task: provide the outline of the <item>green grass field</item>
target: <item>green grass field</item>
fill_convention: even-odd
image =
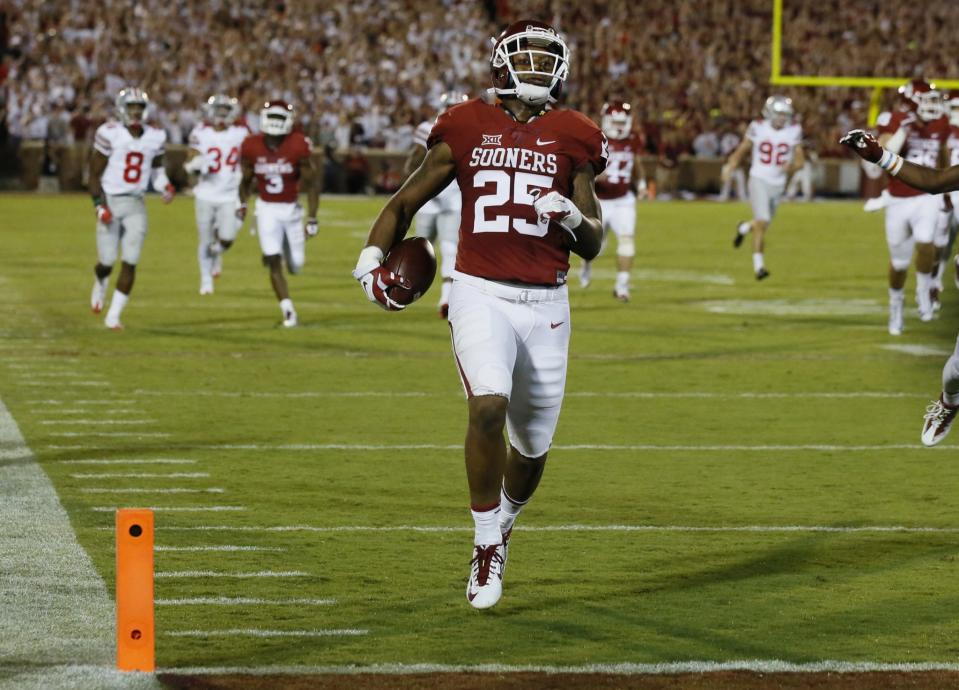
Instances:
[[[571,286],[573,334],[566,402],[544,481],[514,532],[503,601],[490,612],[473,611],[464,598],[472,529],[462,460],[465,408],[444,322],[435,316],[435,290],[403,314],[386,314],[368,303],[349,272],[382,199],[322,201],[320,236],[308,245],[306,271],[290,281],[302,328],[284,330],[254,239],[243,230],[211,297],[199,297],[192,201],[181,197],[167,208],[150,198],[151,228],[121,333],[108,332],[87,307],[95,253],[92,208],[84,196],[3,196],[2,207],[0,394],[58,492],[80,541],[112,590],[114,577],[113,506],[156,506],[157,663],[164,668],[416,664],[573,665],[757,659],[952,663],[959,649],[959,502],[959,470],[950,441],[933,451],[918,447],[923,408],[938,392],[941,367],[954,342],[959,306],[950,271],[942,316],[921,325],[911,305],[901,339],[886,334],[886,254],[881,215],[866,215],[858,202],[783,206],[769,236],[767,282],[753,280],[748,249],[731,249],[734,222],[748,215],[746,206],[663,202],[640,207],[635,298],[625,306],[611,299],[613,252],[604,252],[589,290]],[[246,631],[348,631],[356,634],[296,638],[242,634]],[[200,598],[240,597],[281,603],[170,603]],[[273,572],[273,577],[190,576],[207,570],[221,574]],[[261,547],[257,550],[165,550],[212,546]],[[142,464],[151,459],[183,460],[177,464]]]

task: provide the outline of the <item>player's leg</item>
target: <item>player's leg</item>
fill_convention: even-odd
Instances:
[[[441,287],[438,306],[441,318],[448,318],[449,304],[449,296],[452,284],[452,277],[455,267],[460,219],[460,210],[446,210],[436,216],[436,234],[440,245],[441,261],[440,269]]]
[[[214,237],[209,247],[209,251],[212,256],[212,274],[215,279],[222,274],[224,253],[229,250],[236,238],[241,224],[236,215],[237,202],[233,201],[215,203],[215,220],[214,224],[215,232]]]
[[[761,181],[754,177],[750,176],[748,181],[749,195],[749,201],[752,207],[753,215],[753,219],[763,212],[756,207],[764,208],[768,207],[763,191],[765,189],[762,185]],[[739,221],[736,226],[736,233],[734,236],[733,247],[738,248],[742,245],[744,238],[754,229],[754,220],[750,221]]]
[[[889,311],[888,330],[890,335],[901,335],[904,327],[903,307],[904,303],[904,289],[909,265],[912,258],[914,243],[909,228],[907,209],[902,202],[889,205],[885,209],[885,229],[890,258],[888,277]]]
[[[949,193],[949,197],[952,205],[952,217],[950,221],[949,239],[949,244],[950,248],[949,252],[950,256],[959,227],[959,191]],[[953,259],[954,281],[955,285],[959,290],[959,252]]]
[[[98,260],[94,267],[95,279],[91,294],[91,310],[98,315],[103,310],[108,286],[108,280],[118,256],[120,236],[120,222],[115,218],[109,225],[97,221],[96,230],[96,240]]]
[[[210,202],[199,199],[195,199],[195,212],[198,235],[198,247],[197,252],[200,275],[200,286],[199,293],[203,295],[212,294],[214,290],[213,283],[213,258],[210,252],[210,246],[214,239],[215,206]]]
[[[943,279],[950,252],[950,229],[952,214],[951,209],[940,208],[937,216],[936,227],[933,242],[935,249],[935,261],[933,273],[933,285],[930,291],[933,312],[938,313],[941,308],[941,295],[943,291]]]
[[[283,314],[284,324],[288,321],[292,321],[291,325],[296,325],[296,314],[289,296],[288,286],[283,270],[283,257],[285,241],[285,230],[284,221],[277,209],[273,208],[273,204],[258,202],[255,211],[258,228],[258,232],[263,264],[269,271],[271,285],[278,301]]]
[[[503,434],[506,421],[506,412],[512,388],[512,377],[517,347],[516,336],[507,312],[518,307],[461,280],[454,280],[450,295],[449,324],[455,362],[468,400],[468,423],[465,444],[465,459],[472,515],[474,520],[473,556],[467,594],[470,604],[477,608],[488,608],[498,601],[502,592],[502,577],[505,555],[499,523],[500,493],[506,460],[506,454]]]
[[[124,197],[111,199],[111,207],[117,215],[122,228],[120,242],[122,260],[120,272],[105,320],[105,326],[118,331],[123,328],[120,317],[128,301],[135,282],[136,271],[147,232],[147,218],[145,204],[141,197]]]
[[[635,249],[636,201],[632,193],[611,208],[610,225],[617,238],[617,273],[613,294],[616,299],[626,303],[630,297],[630,273],[633,265]]]
[[[959,410],[959,338],[957,343],[953,353],[947,361],[942,372],[942,391],[938,399],[933,401],[927,408],[924,417],[921,439],[925,446],[934,446],[944,439],[948,434]]]
[[[936,266],[937,251],[934,242],[939,214],[939,199],[930,195],[923,195],[907,202],[912,208],[910,223],[915,242],[916,290],[916,299],[920,320],[926,322],[935,318],[932,302],[932,291],[934,287],[934,273]]]
[[[750,202],[753,208],[754,216],[752,223],[753,267],[757,280],[762,280],[770,275],[764,263],[765,235],[767,231],[783,193],[783,189],[769,184],[762,180],[756,180],[756,184],[750,187]]]

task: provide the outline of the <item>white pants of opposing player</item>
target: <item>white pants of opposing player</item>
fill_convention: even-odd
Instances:
[[[753,219],[770,223],[784,194],[786,184],[774,184],[758,177],[750,176],[748,181],[749,199],[753,214]]]
[[[540,457],[549,450],[558,420],[564,395],[570,333],[570,315],[567,288],[528,288],[516,287],[454,272],[450,301],[449,320],[454,356],[467,398],[485,395],[497,395],[508,399],[506,426],[510,442],[525,457]]]
[[[134,266],[138,264],[142,248],[147,232],[147,216],[143,197],[138,195],[107,195],[107,204],[114,216],[110,224],[97,223],[96,230],[98,261],[102,266],[113,266],[119,257],[124,262]]]
[[[600,203],[604,228],[613,232],[617,239],[617,256],[632,257],[635,253],[636,197],[634,193],[630,192],[624,196],[614,199],[600,199]]]
[[[223,202],[207,201],[199,198],[195,202],[195,213],[198,232],[198,254],[201,276],[210,277],[212,268],[212,259],[209,254],[208,247],[216,240],[231,242],[235,240],[241,223],[236,216],[238,201],[234,200]]]
[[[422,206],[415,216],[416,236],[424,238],[435,244],[438,242],[441,256],[440,273],[442,279],[450,279],[453,274],[457,250],[462,201],[458,185],[455,180],[435,197]]]
[[[259,240],[263,256],[285,255],[288,270],[292,273],[299,273],[305,262],[305,233],[303,225],[303,211],[301,206],[294,202],[289,203],[269,202],[258,200],[255,209]]]
[[[939,218],[939,212],[942,202],[937,196],[924,194],[911,197],[892,197],[885,208],[885,229],[892,267],[899,272],[908,269],[916,243],[928,244],[934,241]]]

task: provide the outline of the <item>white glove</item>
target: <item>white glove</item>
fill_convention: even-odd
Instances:
[[[305,227],[305,232],[307,237],[310,238],[315,237],[319,232],[317,220],[316,218],[311,218],[306,221]]]
[[[398,276],[382,267],[384,253],[378,246],[368,246],[362,250],[352,276],[358,280],[369,300],[387,311],[399,311],[405,309],[405,305],[398,304],[388,296],[388,288],[396,285],[409,288],[409,284]]]
[[[572,201],[555,191],[551,191],[544,196],[537,196],[533,205],[538,216],[541,220],[558,222],[575,240],[578,240],[574,231],[583,221],[583,215]]]
[[[207,170],[207,165],[204,156],[201,154],[195,156],[188,161],[184,163],[183,168],[187,173],[198,174],[204,174]]]
[[[648,187],[647,182],[645,178],[640,178],[637,184],[636,192],[638,197],[641,199],[646,197],[648,192]]]

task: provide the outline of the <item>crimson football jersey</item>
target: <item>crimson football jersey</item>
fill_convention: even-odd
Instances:
[[[540,222],[533,206],[538,191],[540,196],[555,191],[571,199],[574,172],[588,164],[597,175],[605,169],[608,155],[606,138],[598,126],[581,113],[564,109],[550,110],[526,123],[517,121],[501,106],[474,99],[448,109],[439,116],[429,136],[428,147],[444,142],[450,147],[455,163],[456,176],[462,195],[462,207],[456,270],[486,279],[537,285],[557,285],[565,283],[569,264],[569,252],[565,246],[565,231],[555,223]]]
[[[246,137],[241,146],[241,159],[248,162],[253,168],[256,178],[259,198],[264,201],[289,203],[297,201],[299,192],[300,162],[311,157],[311,145],[309,139],[299,132],[294,131],[288,134],[276,149],[270,149],[265,142],[265,134],[257,134]]]
[[[635,156],[639,155],[642,149],[640,140],[634,134],[624,139],[609,139],[609,154],[608,164],[604,172],[596,180],[596,192],[599,199],[617,199],[623,197],[633,190],[632,180]]]
[[[922,166],[936,168],[939,164],[939,152],[949,133],[950,128],[947,118],[944,116],[927,124],[917,120],[906,126],[908,132],[905,143],[899,153],[907,161]],[[909,113],[901,111],[881,113],[877,122],[879,134],[895,134]],[[915,196],[925,193],[906,184],[897,177],[893,176],[887,189],[892,196],[903,197]]]

